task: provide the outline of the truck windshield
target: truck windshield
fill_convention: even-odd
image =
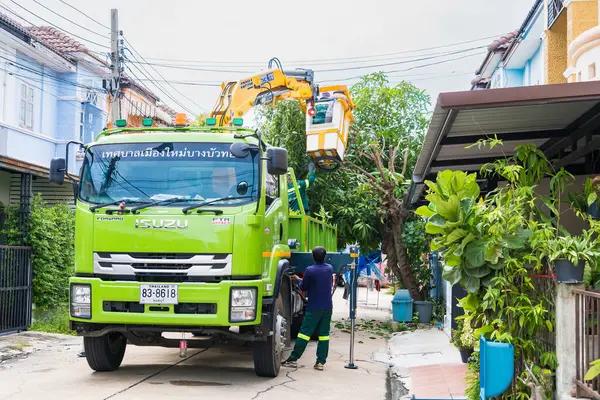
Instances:
[[[224,205],[238,205],[256,200],[258,189],[258,152],[252,152],[243,158],[236,158],[229,152],[229,143],[197,143],[165,142],[163,143],[133,143],[96,145],[89,148],[86,153],[82,169],[79,195],[82,200],[96,204],[103,204],[121,200],[133,202],[150,202],[178,198],[177,202],[165,202],[172,206],[185,206],[187,202],[199,202],[228,197],[233,199],[218,203]]]

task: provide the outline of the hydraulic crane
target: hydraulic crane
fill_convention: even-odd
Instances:
[[[320,169],[329,170],[336,169],[343,160],[348,140],[349,129],[353,118],[352,113],[354,105],[346,85],[320,86],[314,82],[314,71],[309,69],[283,70],[278,59],[269,60],[269,70],[235,81],[224,82],[221,86],[221,93],[210,115],[211,119],[216,126],[227,126],[239,124],[245,114],[254,106],[274,103],[284,100],[297,100],[306,115],[306,151]],[[275,64],[277,68],[271,68]]]

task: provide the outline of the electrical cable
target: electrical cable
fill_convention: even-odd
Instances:
[[[166,83],[177,93],[201,110],[207,110],[201,106],[195,101],[184,94],[168,82],[164,76],[155,68],[151,67],[154,72],[161,78],[166,81]],[[129,47],[127,49],[134,58],[135,60],[135,54],[140,57],[143,61],[145,61],[144,57],[139,53],[127,38],[123,38]]]
[[[501,35],[497,34],[464,41],[457,42],[436,46],[415,49],[405,50],[388,53],[361,56],[343,57],[319,59],[306,59],[288,60],[287,63],[291,65],[298,64],[309,64],[313,65],[358,62],[367,62],[374,58],[387,57],[405,54],[417,53],[425,51],[434,50],[472,43],[499,37]],[[212,64],[223,64],[223,66],[236,67],[253,67],[265,65],[259,61],[238,62],[190,59],[163,58],[153,57],[147,57],[148,60],[161,61],[167,61],[179,63]]]
[[[38,15],[20,4],[14,0],[8,0],[20,8],[39,19],[49,24],[53,27],[70,35],[103,48],[109,49],[109,46],[105,45],[73,33],[63,28],[62,28],[46,19]],[[31,25],[35,25],[28,21]]]
[[[69,22],[74,25],[79,27],[87,31],[105,39],[109,39],[110,37],[108,35],[104,35],[99,33],[80,24],[66,17],[59,13],[58,13],[37,0],[31,0],[34,1],[34,2],[55,15]]]
[[[155,82],[153,82],[152,78],[148,74],[148,70],[143,70],[135,64],[131,63],[132,66],[138,71],[147,79],[154,84],[155,87],[178,106],[193,115],[196,114],[185,106],[180,103],[169,93],[160,85]],[[137,77],[130,68],[128,69],[133,73],[133,77],[137,79]],[[151,94],[152,92],[150,89],[149,91]]]
[[[105,28],[109,30],[111,29],[110,27],[104,24],[93,18],[86,13],[77,8],[69,3],[63,0],[57,0],[64,4],[73,9],[90,20]]]

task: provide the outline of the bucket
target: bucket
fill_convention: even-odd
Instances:
[[[414,312],[418,314],[419,322],[422,323],[430,323],[432,318],[433,308],[433,303],[429,301],[414,301]]]

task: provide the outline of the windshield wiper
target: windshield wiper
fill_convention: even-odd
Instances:
[[[202,207],[208,205],[223,201],[234,200],[242,199],[253,198],[253,196],[237,196],[235,197],[228,197],[218,198],[213,200],[207,201],[189,206],[182,209],[182,213],[186,214],[191,210]]]
[[[194,201],[192,200],[194,199],[177,196],[178,197],[174,197],[161,200],[157,200],[150,202],[145,203],[135,207],[131,208],[130,212],[134,214],[136,213],[140,210],[146,208],[158,205],[166,205],[178,202],[185,202]]]
[[[97,204],[89,207],[90,212],[94,212],[98,209],[109,206],[116,205],[123,203],[127,204],[128,203],[138,203],[142,200],[123,199],[119,199],[119,200],[112,201],[110,202]]]

